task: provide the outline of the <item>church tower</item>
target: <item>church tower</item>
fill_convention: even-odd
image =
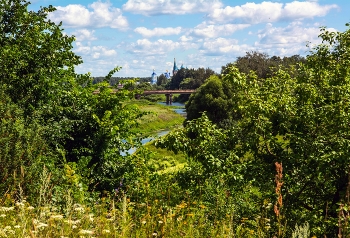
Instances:
[[[174,59],[173,73],[173,76],[177,73],[178,69],[178,67],[177,67],[175,58]]]
[[[156,84],[157,82],[157,76],[155,75],[157,75],[153,69],[153,71],[151,79],[151,84]]]

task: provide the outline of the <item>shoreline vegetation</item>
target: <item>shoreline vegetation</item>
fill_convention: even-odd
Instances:
[[[185,118],[181,115],[171,110],[179,107],[175,106],[166,106],[161,104],[157,102],[152,102],[145,100],[134,100],[128,103],[133,104],[137,106],[142,112],[146,112],[149,113],[138,120],[139,126],[135,130],[142,135],[147,136],[151,136],[155,134],[160,131],[166,130],[170,130],[179,127],[181,127],[183,122]]]

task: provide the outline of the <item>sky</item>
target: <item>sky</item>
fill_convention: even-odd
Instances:
[[[73,44],[73,51],[83,59],[84,63],[76,67],[76,73],[91,73],[91,77],[106,76],[110,70],[117,66],[122,66],[121,70],[112,76],[119,77],[150,77],[153,71],[158,75],[172,70],[175,57],[177,65],[196,69],[200,67],[209,68],[219,73],[222,66],[234,61],[240,56],[245,56],[246,52],[255,51],[266,53],[270,56],[290,56],[298,54],[303,56],[307,55],[311,47],[319,43],[320,27],[324,26],[333,31],[347,31],[346,23],[350,22],[350,0],[300,0],[296,1],[288,0],[256,1],[230,0],[32,0],[28,10],[38,11],[41,6],[53,5],[57,10],[49,15],[50,19],[56,23],[63,22],[62,28],[65,34],[74,35],[76,40]]]

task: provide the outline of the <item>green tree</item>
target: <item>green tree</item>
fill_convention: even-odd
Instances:
[[[267,53],[262,53],[256,51],[246,52],[246,55],[244,56],[237,57],[236,61],[232,63],[229,63],[222,67],[222,75],[227,73],[226,69],[234,65],[236,67],[243,73],[248,74],[253,70],[257,76],[261,79],[265,79],[271,76],[277,70],[281,67],[288,69],[292,67],[298,67],[298,64],[305,62],[305,58],[300,56],[301,55],[286,56],[282,58],[278,56],[274,56],[270,57]],[[295,73],[297,72],[291,70]]]
[[[234,117],[235,119],[239,118],[239,114],[235,113],[235,94],[235,88],[233,88],[231,83],[230,83],[225,80],[221,79],[217,76],[211,76],[202,86],[197,89],[196,93],[192,94],[189,100],[186,104],[187,120],[192,120],[200,117],[203,112],[205,112],[210,120],[215,123],[218,124],[225,121],[231,121]]]
[[[75,78],[74,66],[82,62],[80,57],[76,56],[71,50],[74,37],[63,34],[61,26],[54,23],[47,19],[47,14],[55,10],[52,6],[42,8],[37,12],[27,10],[29,2],[22,0],[0,0],[0,7],[0,84],[7,85],[6,92],[11,98],[13,102],[20,104],[28,113],[33,109],[50,102],[61,89],[69,85],[67,82],[71,77]]]
[[[27,10],[29,2],[22,0],[0,0],[0,81],[5,98],[9,99],[21,112],[22,119],[13,124],[1,124],[7,129],[9,125],[19,127],[18,123],[29,130],[21,130],[24,134],[21,138],[36,138],[30,135],[35,132],[35,125],[40,125],[37,137],[46,142],[41,144],[48,150],[47,154],[56,155],[53,168],[64,168],[65,164],[70,163],[70,167],[75,168],[82,177],[85,185],[95,186],[99,189],[112,189],[129,172],[133,171],[131,156],[121,154],[132,147],[140,146],[138,136],[130,130],[137,125],[137,119],[143,115],[137,107],[123,103],[133,97],[133,93],[128,90],[128,82],[124,82],[125,88],[114,93],[110,87],[110,79],[115,72],[119,71],[121,67],[116,67],[104,78],[103,82],[93,85],[89,75],[79,75],[75,73],[74,68],[77,64],[82,63],[81,59],[72,52],[74,37],[65,35],[60,24],[56,24],[47,19],[47,14],[55,10],[52,6],[42,8],[37,12]],[[16,141],[15,133],[3,133],[9,141]],[[9,145],[10,154],[15,152],[16,147]],[[22,143],[23,150],[31,147],[26,143]],[[30,157],[39,161],[40,156]],[[8,175],[14,171],[7,171]],[[33,161],[32,164],[41,164]]]
[[[321,38],[324,43],[312,49],[306,59],[305,63],[300,65],[297,73],[293,73],[293,68],[287,71],[279,69],[270,77],[261,82],[253,77],[248,81],[246,75],[238,72],[237,68],[228,67],[222,81],[229,82],[235,90],[234,98],[235,102],[230,110],[235,111],[240,115],[230,128],[226,128],[225,133],[227,146],[222,148],[229,148],[232,155],[237,156],[244,169],[239,171],[239,175],[243,176],[244,180],[252,183],[262,191],[270,191],[270,195],[266,195],[271,202],[275,195],[273,179],[276,172],[274,166],[275,162],[281,162],[283,167],[283,183],[281,192],[283,199],[281,209],[282,223],[287,222],[286,226],[282,229],[286,236],[290,235],[296,223],[302,223],[309,222],[312,235],[332,237],[336,234],[340,233],[344,235],[348,231],[347,218],[346,213],[348,205],[350,177],[349,160],[350,131],[349,126],[350,100],[350,72],[348,68],[350,61],[349,47],[350,29],[344,32],[330,32],[325,28],[321,28]],[[182,148],[186,154],[193,150],[198,145],[188,143],[188,148]],[[213,160],[221,158],[227,151],[220,152],[215,150],[217,154]],[[173,149],[180,138],[170,138],[173,145],[168,145]]]

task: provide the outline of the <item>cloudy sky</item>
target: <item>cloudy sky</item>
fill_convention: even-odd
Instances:
[[[146,77],[151,76],[153,68],[158,75],[172,69],[174,58],[178,64],[190,68],[208,67],[220,73],[221,66],[234,61],[239,56],[244,56],[246,51],[257,51],[280,56],[290,56],[295,54],[306,55],[308,51],[306,47],[307,42],[318,44],[319,26],[326,26],[333,30],[342,31],[346,30],[345,23],[350,22],[350,0],[300,0],[296,1],[288,0],[255,1],[231,0],[31,0],[30,10],[37,10],[42,6],[53,5],[58,9],[49,16],[55,22],[63,21],[64,33],[77,37],[74,46],[74,52],[83,58],[84,63],[77,67],[77,73],[91,72],[91,76],[104,76],[116,66],[122,66],[122,70],[114,75],[124,77]]]

